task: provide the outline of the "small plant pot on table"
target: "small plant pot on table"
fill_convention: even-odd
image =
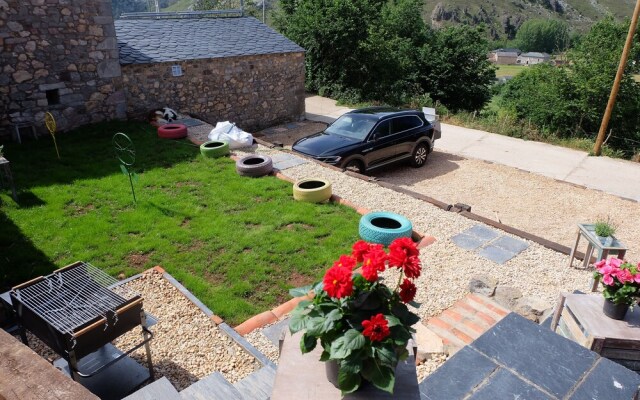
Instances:
[[[407,218],[401,215],[389,212],[372,212],[361,217],[359,225],[359,234],[362,239],[368,242],[381,244],[388,246],[394,240],[401,237],[411,237],[413,229],[412,224]]]
[[[332,186],[330,181],[318,178],[311,178],[307,179],[303,179],[296,182],[293,187],[293,195],[295,200],[317,203],[329,200],[332,194]]]
[[[200,151],[203,156],[209,158],[216,158],[224,156],[229,154],[229,145],[227,142],[217,141],[209,141],[204,143],[200,147]]]

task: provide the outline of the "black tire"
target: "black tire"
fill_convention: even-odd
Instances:
[[[362,174],[364,173],[364,167],[362,162],[358,160],[354,159],[355,160],[351,160],[345,164],[344,169],[347,170]]]
[[[216,158],[230,154],[229,153],[229,144],[225,142],[217,141],[210,141],[203,143],[200,147],[200,151],[203,156],[209,158]]]
[[[411,166],[415,168],[419,168],[425,165],[429,154],[429,147],[424,143],[419,143],[415,148],[412,154],[411,159]]]
[[[236,160],[236,169],[239,175],[251,177],[261,177],[270,174],[273,168],[272,160],[270,157],[261,155],[249,155]]]

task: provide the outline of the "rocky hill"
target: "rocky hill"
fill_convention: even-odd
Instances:
[[[519,26],[528,19],[537,18],[549,18],[567,21],[575,30],[582,31],[588,29],[591,25],[609,13],[620,19],[631,16],[636,0],[473,0],[425,0],[424,15],[425,20],[435,26],[442,26],[448,24],[485,24],[489,29],[492,38],[513,38]]]

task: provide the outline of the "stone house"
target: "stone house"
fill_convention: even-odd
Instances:
[[[127,112],[129,116],[138,117],[145,115],[150,109],[166,106],[195,114],[210,122],[229,120],[248,130],[264,128],[281,122],[303,119],[304,115],[304,50],[251,16],[234,18],[160,19],[122,19],[115,22],[122,68],[123,86],[128,103]]]
[[[533,65],[548,62],[550,61],[550,55],[546,53],[534,52],[529,52],[527,53],[522,53],[517,59],[517,64],[522,65]]]
[[[103,120],[125,117],[126,107],[110,0],[72,0],[56,1],[34,0],[0,0],[0,118],[0,133],[12,132],[11,123],[32,123],[42,128],[45,111],[50,111],[55,115],[59,128],[65,129]]]
[[[56,119],[59,130],[64,131],[89,123],[129,117],[142,117],[152,108],[170,106],[181,111],[190,112],[210,121],[232,120],[245,129],[256,129],[285,121],[298,120],[304,116],[304,50],[252,17],[221,18],[113,20],[110,0],[0,0],[0,136],[14,131],[12,124],[31,124],[44,133],[44,113],[50,110]]]
[[[501,65],[513,65],[517,63],[517,59],[521,52],[519,49],[513,48],[500,48],[490,52],[488,58],[490,62]]]

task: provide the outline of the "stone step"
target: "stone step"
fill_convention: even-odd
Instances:
[[[213,373],[202,379],[180,392],[181,399],[186,400],[240,400],[244,399],[241,393],[218,372],[213,372]]]
[[[270,398],[275,378],[276,370],[270,367],[264,367],[259,370],[254,372],[248,376],[233,385],[242,395],[245,399],[258,400],[267,400]]]
[[[124,398],[123,400],[180,400],[181,398],[179,393],[172,385],[166,377],[163,377],[142,388],[130,395]]]
[[[441,337],[446,351],[450,354],[457,352],[458,350],[478,338],[508,314],[510,311],[485,296],[471,293],[437,316],[428,320],[426,326],[433,332]]]

